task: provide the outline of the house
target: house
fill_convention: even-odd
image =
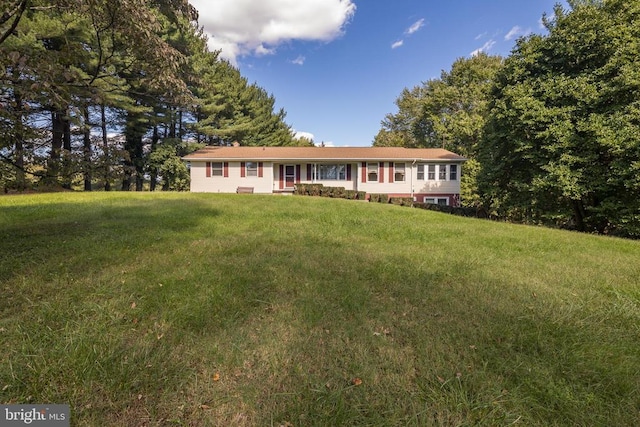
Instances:
[[[444,149],[415,149],[395,147],[249,147],[245,146],[225,147],[209,146],[184,157],[190,168],[192,192],[234,193],[242,190],[257,193],[292,193],[297,183],[320,183],[326,186],[343,187],[348,190],[364,191],[368,194],[387,194],[392,197],[412,197],[414,201],[456,206],[460,203],[460,178],[465,158]]]

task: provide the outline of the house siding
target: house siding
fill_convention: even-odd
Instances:
[[[226,148],[218,149],[211,147],[184,158],[191,163],[191,192],[235,193],[238,187],[252,187],[255,193],[269,194],[282,191],[290,192],[293,188],[285,188],[284,176],[285,164],[295,167],[295,183],[317,183],[332,187],[342,187],[346,189],[378,194],[387,194],[393,197],[412,197],[420,203],[427,197],[446,197],[453,203],[459,201],[460,179],[464,158],[443,150],[417,149],[413,150],[405,149],[400,153],[391,148],[388,160],[370,158],[365,156],[383,154],[388,151],[375,148],[366,148],[342,150],[312,149],[302,149],[300,158],[294,157],[298,151],[294,148]],[[313,180],[313,165],[346,164],[346,180]],[[427,165],[435,165],[438,172],[444,166],[449,173],[451,165],[457,165],[456,180],[450,180],[450,173],[446,174],[446,179],[439,180],[442,176],[437,172],[434,179],[428,181]],[[212,176],[211,162],[223,162],[224,176]],[[246,162],[256,162],[258,166],[257,176],[246,176]],[[367,180],[368,165],[377,168],[377,177],[373,180]],[[336,158],[318,157],[317,161],[312,157],[319,153],[329,153]],[[394,174],[404,165],[404,180]],[[422,179],[418,180],[418,165],[422,165]],[[410,155],[423,156],[415,160],[409,160]],[[342,156],[345,152],[355,157],[348,159]],[[354,156],[358,153],[363,153],[362,159]],[[227,153],[235,158],[227,157],[221,153]],[[238,151],[248,155],[237,156]],[[280,152],[285,158],[276,157]],[[435,160],[429,160],[431,153]],[[407,157],[400,157],[399,153]]]
[[[259,176],[261,168],[263,177],[255,176],[250,177],[244,176],[244,169],[241,162],[225,162],[224,174],[229,176],[207,176],[208,162],[191,161],[191,178],[190,191],[195,192],[235,193],[238,187],[254,187],[254,193],[273,193],[273,164],[268,162],[261,162],[262,168],[259,167]]]

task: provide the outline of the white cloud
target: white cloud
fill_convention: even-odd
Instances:
[[[404,33],[405,35],[410,36],[412,35],[421,29],[425,24],[425,20],[424,18],[417,21],[408,28]],[[391,46],[392,49],[396,49],[404,45],[404,40],[401,39],[393,43]]]
[[[275,49],[270,49],[261,44],[259,46],[255,48],[254,52],[256,56],[262,56],[271,55],[275,53]]]
[[[335,147],[335,146],[334,142],[330,141],[323,141],[319,143],[315,143],[316,146],[321,147]]]
[[[475,56],[481,53],[486,53],[491,50],[496,43],[493,39],[488,41],[483,45],[483,46],[477,49],[470,53],[470,56]]]
[[[531,29],[524,29],[518,26],[515,26],[505,35],[504,39],[507,40],[511,40],[517,38],[521,36],[526,36],[532,33]]]
[[[489,33],[485,32],[480,34],[475,37],[475,40],[479,40],[485,37]]]
[[[297,58],[291,61],[292,64],[298,65],[302,66],[304,63],[306,59],[304,56],[300,55]]]
[[[414,23],[413,25],[406,30],[406,34],[410,35],[415,33],[421,29],[425,24],[425,19],[423,18]]]
[[[294,40],[319,41],[331,41],[341,36],[346,26],[355,13],[356,7],[352,0],[190,0],[190,2],[199,12],[199,23],[209,36],[209,47],[213,50],[221,50],[221,57],[235,64],[238,57],[253,54],[258,55],[273,54],[279,45]]]
[[[293,131],[294,137],[295,139],[306,138],[310,140],[314,140],[314,134],[308,132],[300,131],[294,131],[296,130]]]

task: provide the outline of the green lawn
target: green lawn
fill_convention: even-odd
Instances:
[[[90,193],[53,195],[0,196],[0,403],[66,403],[72,406],[72,425],[299,426],[511,425],[632,426],[640,422],[640,242],[456,217],[419,209],[334,199],[245,195]]]

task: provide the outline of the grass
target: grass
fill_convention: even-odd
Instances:
[[[164,425],[385,426],[554,425],[633,426],[640,421],[640,242],[454,217],[429,211],[332,199],[243,195],[92,193],[0,197],[0,403],[66,403],[72,406],[72,425]]]

